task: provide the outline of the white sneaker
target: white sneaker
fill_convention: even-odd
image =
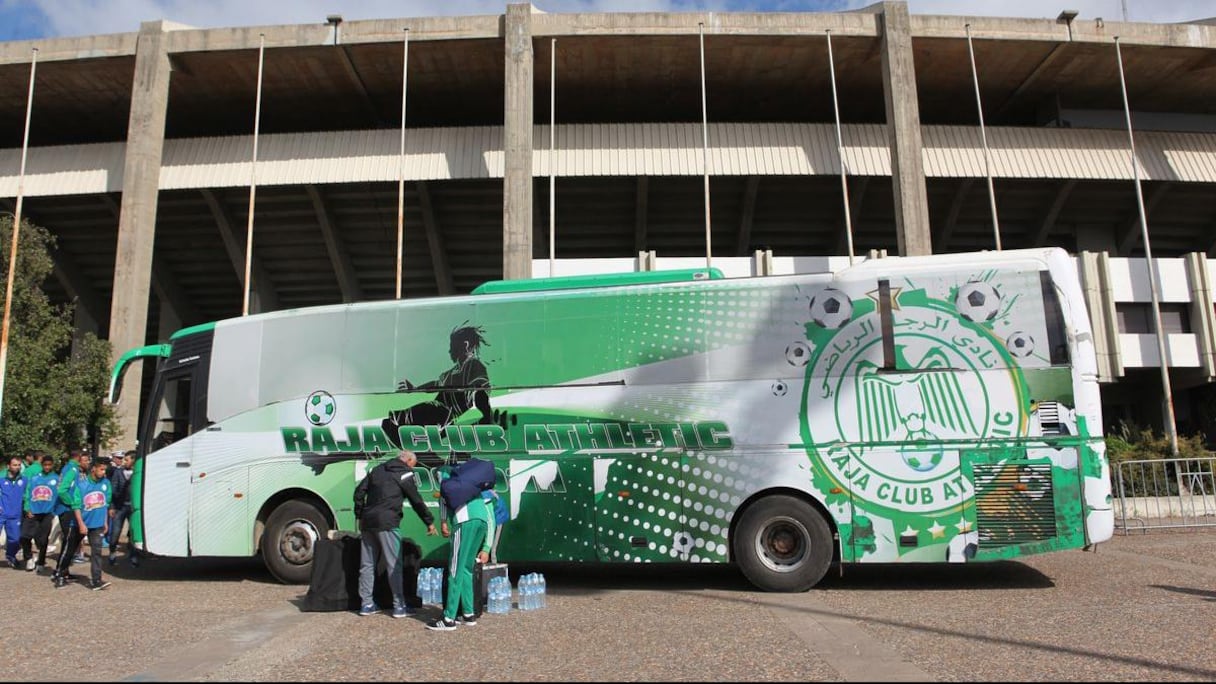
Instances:
[[[25,567],[25,571],[33,571],[35,568],[35,560],[32,558],[26,560]]]

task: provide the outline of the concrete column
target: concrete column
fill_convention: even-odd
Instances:
[[[1185,266],[1187,271],[1191,298],[1189,310],[1192,331],[1196,337],[1200,353],[1200,366],[1207,382],[1212,382],[1216,377],[1216,313],[1213,308],[1213,286],[1209,274],[1206,254],[1202,252],[1192,252],[1185,255]]]
[[[1104,383],[1113,382],[1124,375],[1119,338],[1116,307],[1110,281],[1108,252],[1080,251],[1079,256],[1079,273],[1090,321],[1098,369],[1098,381]]]
[[[80,346],[86,334],[91,332],[95,335],[100,334],[100,326],[91,313],[78,301],[74,310],[74,326],[70,351],[71,357],[76,357],[80,352]]]
[[[165,38],[166,22],[142,22],[136,44],[136,57],[128,129],[111,311],[110,339],[114,360],[130,349],[145,344],[148,300],[151,283],[158,191],[170,77],[170,67]],[[138,436],[137,428],[142,372],[141,364],[134,364],[126,373],[117,415],[122,434],[119,438],[120,443],[133,443]]]
[[[531,27],[532,4],[508,4],[505,18],[505,60],[503,228],[503,279],[531,278],[533,206],[532,158],[533,150],[533,98],[534,58]]]
[[[882,34],[882,62],[884,95],[891,153],[892,180],[899,255],[908,256],[932,254],[932,248],[925,179],[922,156],[922,142],[909,15],[906,2],[883,1],[879,17]]]

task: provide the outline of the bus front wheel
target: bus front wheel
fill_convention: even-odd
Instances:
[[[277,579],[288,584],[300,584],[309,582],[316,543],[328,534],[329,526],[325,517],[312,503],[296,500],[289,500],[278,506],[267,519],[261,543],[261,553],[266,566]]]
[[[827,523],[820,513],[803,500],[788,495],[772,495],[755,502],[744,511],[731,540],[736,562],[747,579],[763,590],[781,592],[800,592],[810,589],[824,577],[833,557],[833,538]]]

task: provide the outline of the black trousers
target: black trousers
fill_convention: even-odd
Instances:
[[[38,547],[38,554],[37,563],[45,566],[46,556],[46,551],[49,541],[49,536],[54,518],[52,513],[43,513],[22,519],[21,536],[21,545],[24,559],[29,560],[32,556],[33,545],[36,543]]]
[[[91,578],[94,583],[100,582],[102,577],[102,555],[101,551],[104,547],[104,541],[103,528],[92,528],[82,535],[73,518],[67,544],[60,556],[56,565],[55,576],[65,578],[69,576],[72,559],[75,555],[83,538],[87,535],[91,549],[97,550],[90,554]]]

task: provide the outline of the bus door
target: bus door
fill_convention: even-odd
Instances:
[[[161,375],[145,424],[144,437],[145,442],[142,511],[145,550],[159,555],[188,556],[188,523],[190,507],[192,475],[192,440],[184,439],[191,434],[191,408],[194,404],[194,365],[184,368],[176,368]]]
[[[601,562],[616,562],[688,560],[695,551],[682,521],[684,510],[686,454],[682,448],[643,453],[598,454],[594,458],[596,533],[596,555]]]

